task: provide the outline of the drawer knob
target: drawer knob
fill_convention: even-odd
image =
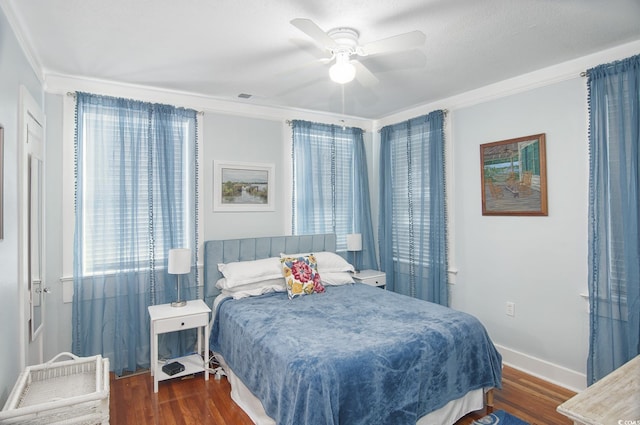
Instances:
[[[186,324],[183,322],[182,321],[181,326],[184,326]]]

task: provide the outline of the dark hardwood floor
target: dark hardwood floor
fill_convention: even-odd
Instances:
[[[168,425],[216,424],[221,425],[252,425],[252,420],[230,399],[230,386],[225,377],[217,381],[212,375],[209,381],[204,381],[202,374],[186,379],[176,379],[159,383],[159,393],[153,394],[153,382],[149,372],[116,380],[111,373],[110,412],[110,424],[115,425],[145,425],[149,424]],[[534,425],[572,425],[571,421],[556,412],[556,407],[574,395],[572,391],[559,387],[512,368],[505,366],[503,373],[503,389],[494,391],[494,410],[502,409]],[[484,410],[472,413],[459,420],[455,425],[468,425],[487,414]]]

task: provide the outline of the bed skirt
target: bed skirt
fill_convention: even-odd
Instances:
[[[441,408],[422,417],[418,421],[416,425],[452,425],[459,419],[470,412],[482,409],[484,406],[484,393],[489,390],[478,389],[469,392],[464,396],[458,399],[451,401]],[[226,374],[231,387],[231,398],[251,419],[257,425],[276,425],[275,421],[267,415],[260,401],[244,384],[233,372],[219,353],[215,353],[215,357],[219,362]]]

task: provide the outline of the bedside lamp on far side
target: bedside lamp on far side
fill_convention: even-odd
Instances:
[[[357,252],[362,250],[362,237],[360,233],[355,233],[353,234],[348,234],[346,237],[347,246],[347,250],[354,252],[354,263],[355,272],[357,273],[359,272],[357,264]]]
[[[168,273],[178,275],[176,285],[177,300],[171,303],[171,307],[181,307],[185,306],[187,302],[181,299],[180,290],[180,275],[191,273],[191,249],[186,248],[169,249],[168,268]]]

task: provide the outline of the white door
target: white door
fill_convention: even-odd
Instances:
[[[44,312],[47,289],[44,279],[44,195],[44,115],[39,106],[25,87],[21,87],[20,128],[20,210],[20,259],[20,285],[22,320],[21,327],[23,360],[24,366],[43,362],[43,342],[42,331],[44,327]]]

